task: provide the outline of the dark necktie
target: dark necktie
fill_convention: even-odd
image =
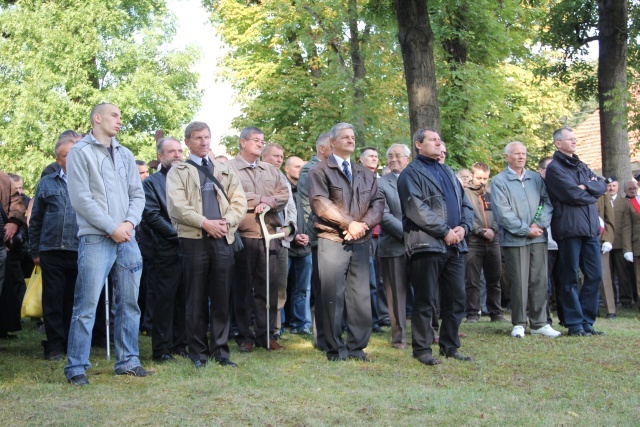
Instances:
[[[206,168],[208,168],[208,165],[209,163],[206,158],[203,158],[202,161],[202,166]]]
[[[350,184],[352,181],[352,176],[349,168],[349,164],[347,161],[343,161],[343,172],[347,178]]]

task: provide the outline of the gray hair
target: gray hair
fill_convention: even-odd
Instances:
[[[242,148],[240,144],[241,139],[248,140],[255,134],[260,134],[264,135],[264,133],[260,128],[253,126],[249,126],[251,127],[246,127],[241,130],[238,145],[239,143],[239,148]]]
[[[211,132],[209,126],[205,123],[196,121],[191,123],[186,127],[185,132],[185,139],[189,139],[190,138],[192,133],[198,131],[204,130],[205,129],[209,131],[209,135]]]
[[[316,151],[318,151],[319,150],[321,146],[325,146],[329,144],[330,137],[330,133],[328,132],[324,132],[326,133],[322,133],[316,140],[316,144],[315,142],[316,147]]]
[[[72,130],[66,130],[60,134],[56,143],[54,147],[54,154],[57,158],[59,149],[64,145],[68,143],[71,144],[75,144],[80,137],[79,134]]]
[[[564,130],[565,131],[569,131],[572,132],[572,129],[569,127],[565,126],[554,131],[553,134],[553,139],[554,143],[559,140],[564,139],[562,138]]]
[[[339,131],[345,129],[349,129],[354,130],[354,126],[348,123],[342,122],[333,126],[330,131],[329,134],[331,140],[335,140]]]
[[[523,146],[525,149],[526,151],[526,147],[524,143],[519,141],[512,141],[505,146],[504,153],[506,154],[510,154],[511,152],[512,147],[519,145]]]
[[[388,157],[391,150],[397,147],[401,147],[403,148],[403,152],[406,157],[410,157],[411,153],[411,152],[409,148],[406,144],[398,143],[394,143],[387,149],[386,153],[386,157]]]
[[[179,143],[180,145],[180,141],[173,137],[169,136],[161,139],[157,142],[156,146],[157,154],[162,154],[165,142],[170,141],[174,141]]]

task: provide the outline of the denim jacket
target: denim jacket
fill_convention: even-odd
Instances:
[[[55,172],[42,178],[37,185],[29,226],[29,248],[33,257],[38,258],[41,251],[62,250],[77,251],[79,241],[78,236],[78,227],[76,219],[76,214],[71,205],[66,183],[59,173]]]

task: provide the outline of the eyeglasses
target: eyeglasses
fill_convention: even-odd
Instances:
[[[403,158],[408,157],[408,156],[401,154],[390,154],[386,157],[389,159],[399,159]]]

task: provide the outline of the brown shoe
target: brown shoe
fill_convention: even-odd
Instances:
[[[276,351],[280,350],[284,350],[286,348],[285,346],[278,343],[275,339],[271,338],[269,342],[269,350]],[[257,344],[258,347],[267,348],[266,343],[265,345],[259,344]]]
[[[239,351],[245,353],[253,352],[254,346],[254,344],[250,342],[244,342],[240,344],[239,345]]]
[[[392,344],[393,348],[397,349],[401,349],[403,350],[407,348],[407,344],[403,343],[394,343]]]

